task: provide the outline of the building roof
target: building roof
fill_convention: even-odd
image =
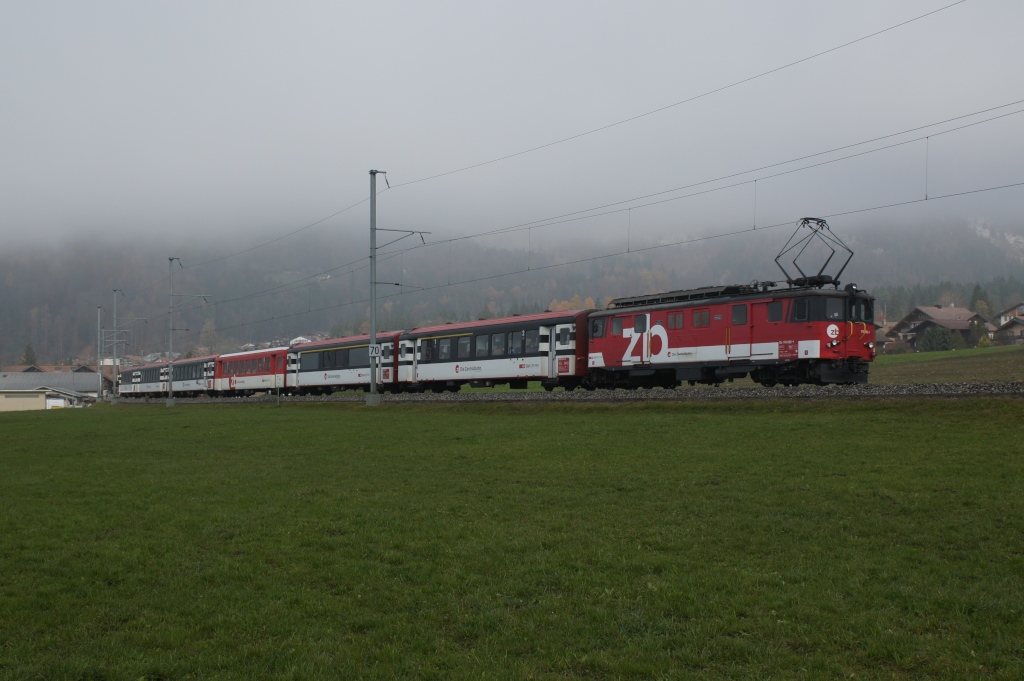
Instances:
[[[69,391],[78,393],[87,392],[95,392],[98,388],[98,374],[94,373],[59,372],[11,372],[0,374],[0,389],[22,389],[32,390],[44,388],[60,391]]]
[[[1004,324],[998,327],[997,331],[1003,331],[1010,328],[1015,325],[1019,325],[1024,326],[1024,319],[1017,317],[1013,317]]]
[[[1015,316],[1020,314],[1024,314],[1024,302],[1019,302],[1015,304],[1000,312],[999,312],[997,316],[1001,317],[1005,315],[1011,315]]]

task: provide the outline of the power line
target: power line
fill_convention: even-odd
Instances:
[[[783,65],[673,103],[580,133],[507,155],[391,186],[384,190],[415,184],[481,167],[520,156],[584,137],[653,115],[742,85],[878,36],[918,21],[966,2],[968,0],[958,0],[952,3],[858,38]],[[330,215],[284,235],[231,254],[189,265],[188,269],[222,261],[226,259],[247,253],[288,238],[350,210],[368,201],[368,197]],[[134,292],[139,293],[163,281],[159,280]]]
[[[963,3],[968,0],[958,0],[948,5],[842,44],[772,69],[673,103],[574,135],[490,160],[477,163],[460,168],[397,184],[391,188],[397,188],[431,180],[477,168],[513,158],[561,144],[653,115],[715,94],[784,70],[907,25]]]
[[[1023,103],[1024,99],[936,122],[811,154],[739,172],[732,173],[714,178],[554,216],[468,235],[412,246],[401,251],[405,252],[470,239],[509,233],[598,217],[683,199],[736,187],[866,155],[905,145],[1022,113],[1024,109],[1011,112],[919,137],[826,161],[681,196],[635,205],[620,209],[598,213],[596,211],[644,200],[773,168],[872,143]]]
[[[415,246],[397,251],[391,256],[384,258],[383,262],[406,252],[468,239],[511,233],[590,219],[698,196],[725,190],[887,150],[1023,113],[1024,109],[1002,114],[989,118],[849,155],[709,189],[641,204],[635,203],[642,200],[745,175],[762,170],[773,168],[868,144],[945,124],[1023,103],[1024,99],[942,120],[937,122],[795,158],[674,188],[534,221]],[[195,306],[194,310],[298,290],[320,283],[318,279],[296,287],[292,285],[322,276],[364,261],[366,257],[284,284],[235,298]],[[595,211],[625,204],[635,204],[629,206],[599,213]],[[355,269],[339,273],[341,275],[365,269],[368,265],[363,265]]]
[[[784,226],[793,225],[794,219],[755,228],[746,228],[729,232],[687,239],[607,254],[547,265],[430,286],[418,287],[416,292],[425,292],[523,274],[565,266],[574,265],[664,248],[691,244],[731,236],[735,236]],[[1007,184],[957,192],[925,198],[921,198],[822,215],[823,218],[832,218],[917,204],[1013,188],[1024,187],[1024,182]],[[356,305],[369,303],[369,299],[361,299],[283,315],[276,315],[271,317],[218,328],[218,332],[251,326],[258,324]],[[382,296],[386,299],[408,294],[400,293]],[[195,332],[196,337],[202,332]]]

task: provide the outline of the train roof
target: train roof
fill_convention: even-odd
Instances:
[[[227,353],[219,355],[220,358],[235,358],[249,355],[253,355],[277,351],[288,351],[288,346],[280,346],[271,348],[248,350],[240,351],[231,353]]]
[[[350,343],[369,343],[370,337],[369,333],[360,335],[328,339],[298,344],[291,346],[291,350],[304,351],[328,347],[333,347]],[[404,332],[400,330],[393,330],[391,331],[379,331],[377,334],[378,341],[387,342]]]
[[[541,322],[575,318],[579,314],[591,311],[584,309],[563,311],[536,313],[497,318],[485,319],[463,322],[451,322],[443,324],[415,328],[405,332],[403,336],[417,336],[448,332],[457,329],[465,329],[535,322]]]
[[[162,368],[168,365],[167,359],[156,362],[151,362],[147,364],[133,367],[121,367],[120,373],[152,368],[157,367]],[[218,355],[210,355],[188,358],[181,358],[174,360],[174,365],[181,365],[183,364],[217,359]]]

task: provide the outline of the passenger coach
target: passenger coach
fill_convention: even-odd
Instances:
[[[528,381],[539,380],[548,391],[560,385],[571,391],[581,384],[587,370],[587,310],[549,312],[416,328],[401,334],[398,358],[399,381],[413,390],[456,391],[465,383],[473,387],[489,387],[507,383],[512,389],[526,389]]]

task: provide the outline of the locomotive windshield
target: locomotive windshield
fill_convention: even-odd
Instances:
[[[873,305],[871,300],[856,298],[850,298],[848,302],[848,320],[855,321],[873,323]]]

